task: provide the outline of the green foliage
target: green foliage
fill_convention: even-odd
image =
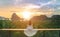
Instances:
[[[60,19],[58,18],[54,19],[56,18],[49,18],[51,19],[41,20],[33,20],[35,21],[32,20],[33,27],[36,28],[40,29],[43,28],[60,28]],[[4,20],[0,20],[0,28],[1,29],[5,28],[3,29],[10,28],[17,28],[22,29],[20,28],[25,29],[27,27],[28,23],[28,21],[16,21]],[[24,33],[23,31],[1,31],[0,29],[0,36],[1,37],[27,37]],[[35,37],[45,37],[43,36],[48,37],[59,37],[59,33],[60,31],[38,31],[36,35],[32,36]]]
[[[12,24],[10,20],[0,20],[0,28],[11,28],[12,26]]]

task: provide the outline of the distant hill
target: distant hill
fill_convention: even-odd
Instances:
[[[41,16],[35,16],[32,18],[30,19],[33,20],[44,20],[48,19],[48,17],[44,15],[39,15]]]
[[[18,17],[16,13],[13,13],[11,19],[13,21],[19,21],[20,19],[19,15]]]
[[[0,20],[9,20],[9,18],[7,18],[0,16]]]
[[[51,18],[53,19],[60,20],[60,15],[53,15]]]

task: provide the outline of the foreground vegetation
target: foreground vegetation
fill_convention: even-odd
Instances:
[[[31,21],[33,25],[34,28],[39,28],[37,29],[46,28],[60,28],[60,18],[58,17],[54,17],[56,18],[47,18],[42,20],[40,19],[35,20],[37,19],[33,20],[35,19],[31,19]],[[0,20],[0,29],[4,29],[11,28],[15,29],[13,28],[18,29],[16,28],[22,29],[20,28],[25,29],[27,27],[28,23],[28,21],[19,21],[13,20],[15,21],[9,20]],[[23,31],[4,31],[0,30],[0,37],[27,37],[24,33]],[[38,31],[36,35],[32,37],[60,37],[60,31],[58,30],[54,31]]]

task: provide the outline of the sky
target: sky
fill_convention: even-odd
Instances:
[[[46,16],[50,15],[49,16],[57,14],[60,15],[60,0],[0,0],[0,16],[6,17],[10,18],[13,12],[17,12],[16,13],[20,11],[23,11],[25,9],[29,10],[34,9],[35,10],[39,10],[40,13],[43,13],[48,15]],[[51,12],[48,11],[51,10]],[[43,12],[41,12],[41,11],[42,11]],[[49,14],[47,14],[47,13],[48,13]]]

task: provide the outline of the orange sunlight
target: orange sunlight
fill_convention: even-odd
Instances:
[[[24,11],[23,13],[22,11],[22,18],[24,18],[26,20],[30,20],[32,17],[32,13],[28,11]]]

